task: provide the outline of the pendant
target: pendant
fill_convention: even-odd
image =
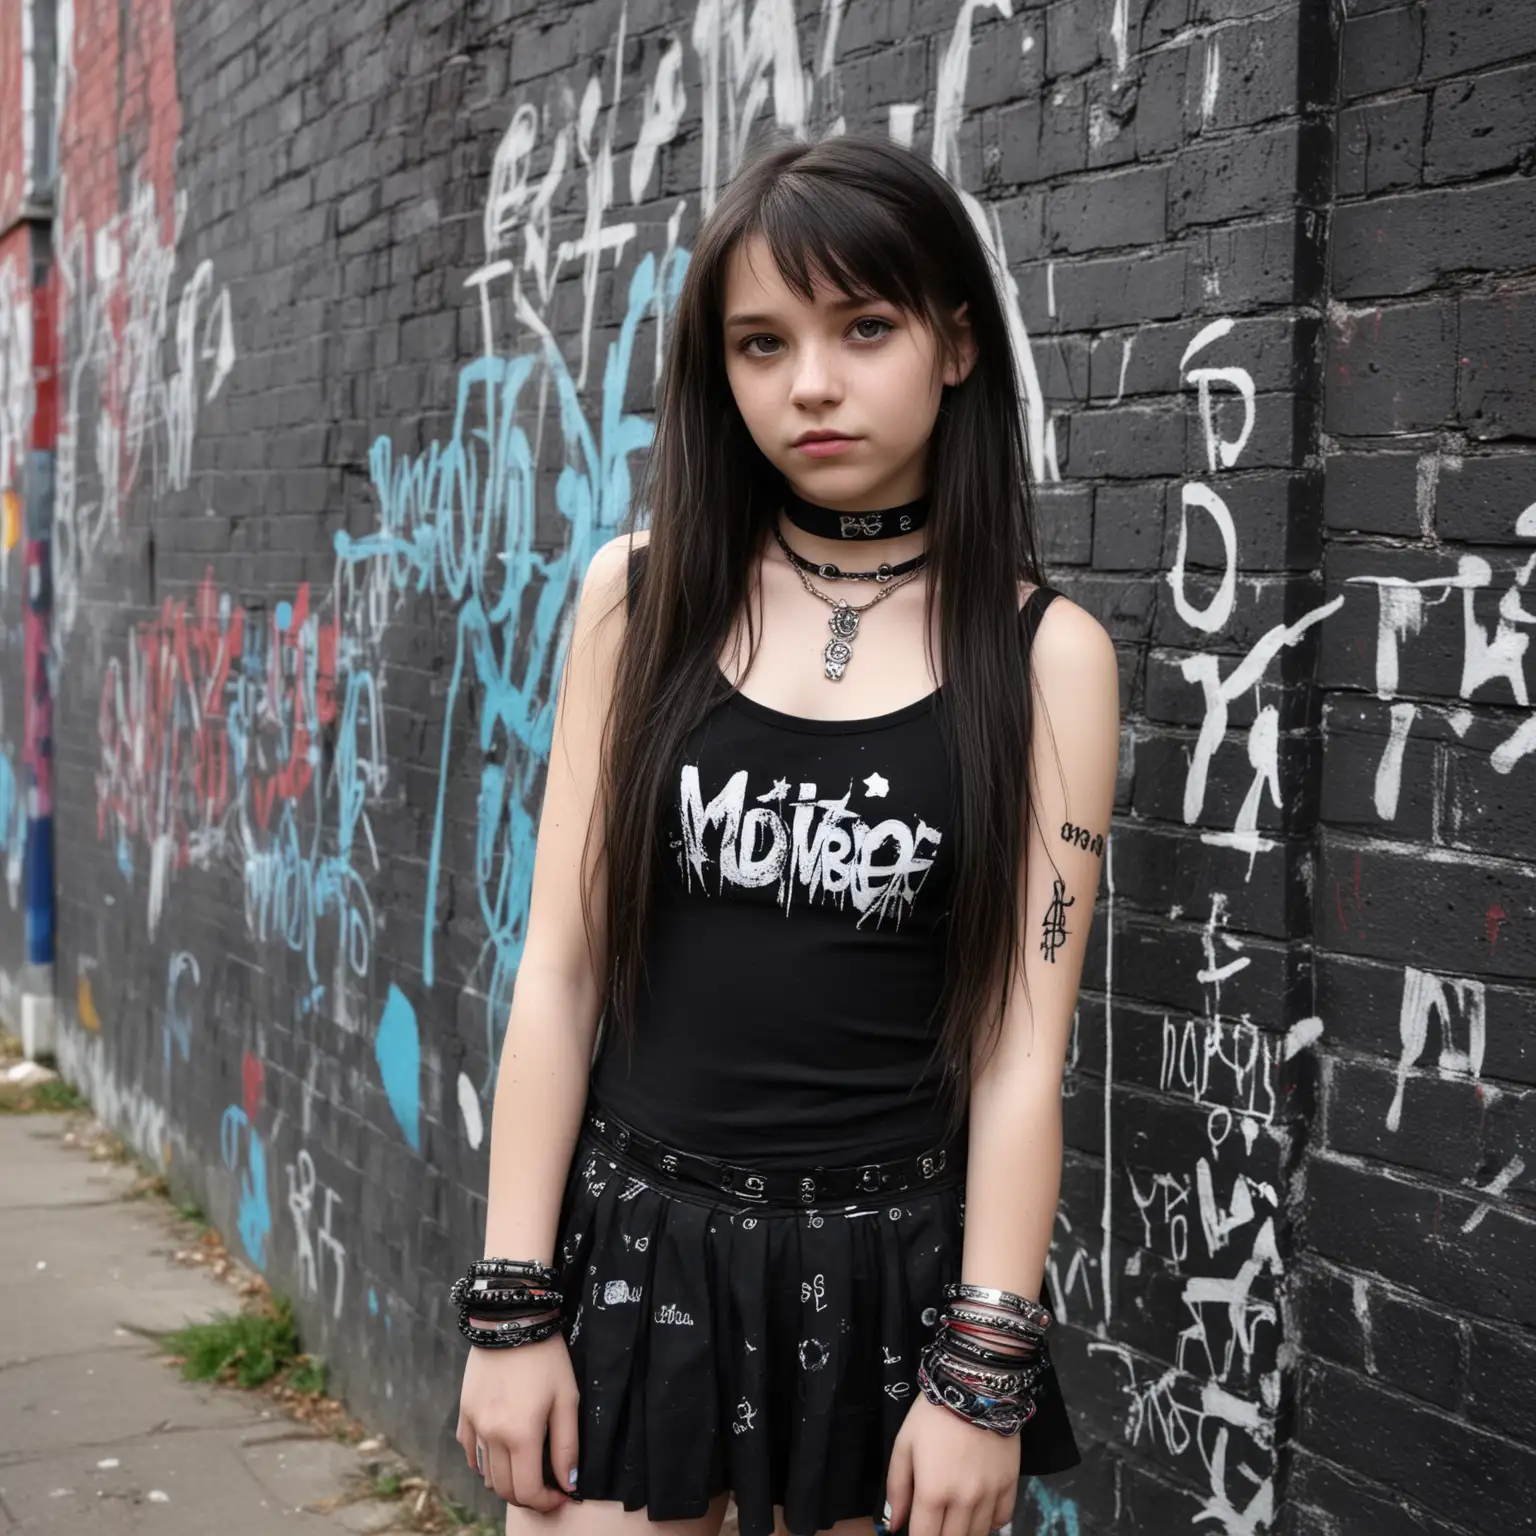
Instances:
[[[860,515],[840,515],[840,535],[844,538],[854,538],[863,537],[878,538],[882,531],[882,518],[880,513]]]
[[[861,615],[841,600],[829,616],[828,622],[834,637],[824,648],[824,667],[826,678],[835,681],[841,681],[847,665],[851,659],[851,642],[857,635]]]

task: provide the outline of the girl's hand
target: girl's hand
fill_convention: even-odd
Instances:
[[[920,1395],[912,1403],[895,1442],[887,1478],[888,1525],[892,1533],[907,1524],[909,1536],[983,1536],[1013,1519],[1021,1456],[1020,1439],[973,1425]]]
[[[578,1390],[566,1343],[559,1333],[540,1342],[507,1349],[470,1348],[463,1381],[457,1436],[470,1467],[481,1473],[486,1485],[509,1503],[550,1513],[575,1492],[574,1471],[577,1465]],[[549,1488],[544,1479],[543,1454],[546,1432],[549,1437],[550,1461],[564,1489]]]

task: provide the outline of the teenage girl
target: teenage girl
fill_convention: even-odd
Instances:
[[[872,1536],[878,1523],[919,1536],[982,1536],[1011,1520],[1021,1477],[1073,1466],[1079,1456],[1049,1356],[1051,1314],[1040,1302],[1062,1166],[1061,1080],[1117,778],[1118,692],[1115,650],[1096,619],[1044,583],[1036,550],[1015,358],[986,252],[954,188],[920,157],[887,142],[848,135],[809,145],[777,137],[734,179],[700,232],[675,309],[645,492],[650,527],[602,547],[586,571],[558,700],[525,941],[494,1097],[485,1255],[453,1289],[470,1348],[457,1439],[508,1508],[512,1536],[715,1535],[733,1492],[743,1536]]]

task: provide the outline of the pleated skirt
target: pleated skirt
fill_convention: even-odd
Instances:
[[[964,1210],[963,1174],[909,1193],[816,1209],[743,1205],[695,1183],[666,1179],[583,1130],[564,1191],[556,1247],[565,1305],[563,1328],[580,1392],[578,1488],[581,1498],[617,1501],[656,1520],[698,1518],[724,1489],[734,1493],[742,1536],[771,1536],[777,1504],[793,1536],[810,1536],[843,1518],[880,1518],[894,1439],[918,1389],[915,1369],[944,1305],[943,1287],[960,1279]],[[1055,1375],[1036,1391],[1037,1412],[1021,1433],[1021,1472],[1032,1476],[1066,1469],[1080,1460]]]

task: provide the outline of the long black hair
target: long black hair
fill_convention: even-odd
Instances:
[[[742,243],[761,235],[788,287],[811,303],[818,279],[849,297],[884,299],[926,324],[946,361],[958,356],[952,313],[965,303],[977,354],[962,384],[945,386],[929,447],[929,559],[925,633],[933,633],[935,595],[964,595],[941,609],[942,718],[956,790],[959,826],[937,1044],[954,1128],[958,1127],[974,1065],[995,1039],[1017,971],[1031,698],[1018,611],[1020,581],[1040,582],[1018,376],[991,260],[958,194],[940,172],[915,153],[873,136],[849,135],[808,143],[780,131],[768,136],[732,181],[699,231],[673,319],[653,442],[636,508],[649,513],[650,543],[623,644],[603,744],[600,821],[604,835],[609,1016],[631,1042],[649,913],[659,811],[687,735],[722,696],[717,657],[748,595],[753,560],[785,488],[784,478],[757,448],[735,404],[726,373],[722,317],[728,259]]]

